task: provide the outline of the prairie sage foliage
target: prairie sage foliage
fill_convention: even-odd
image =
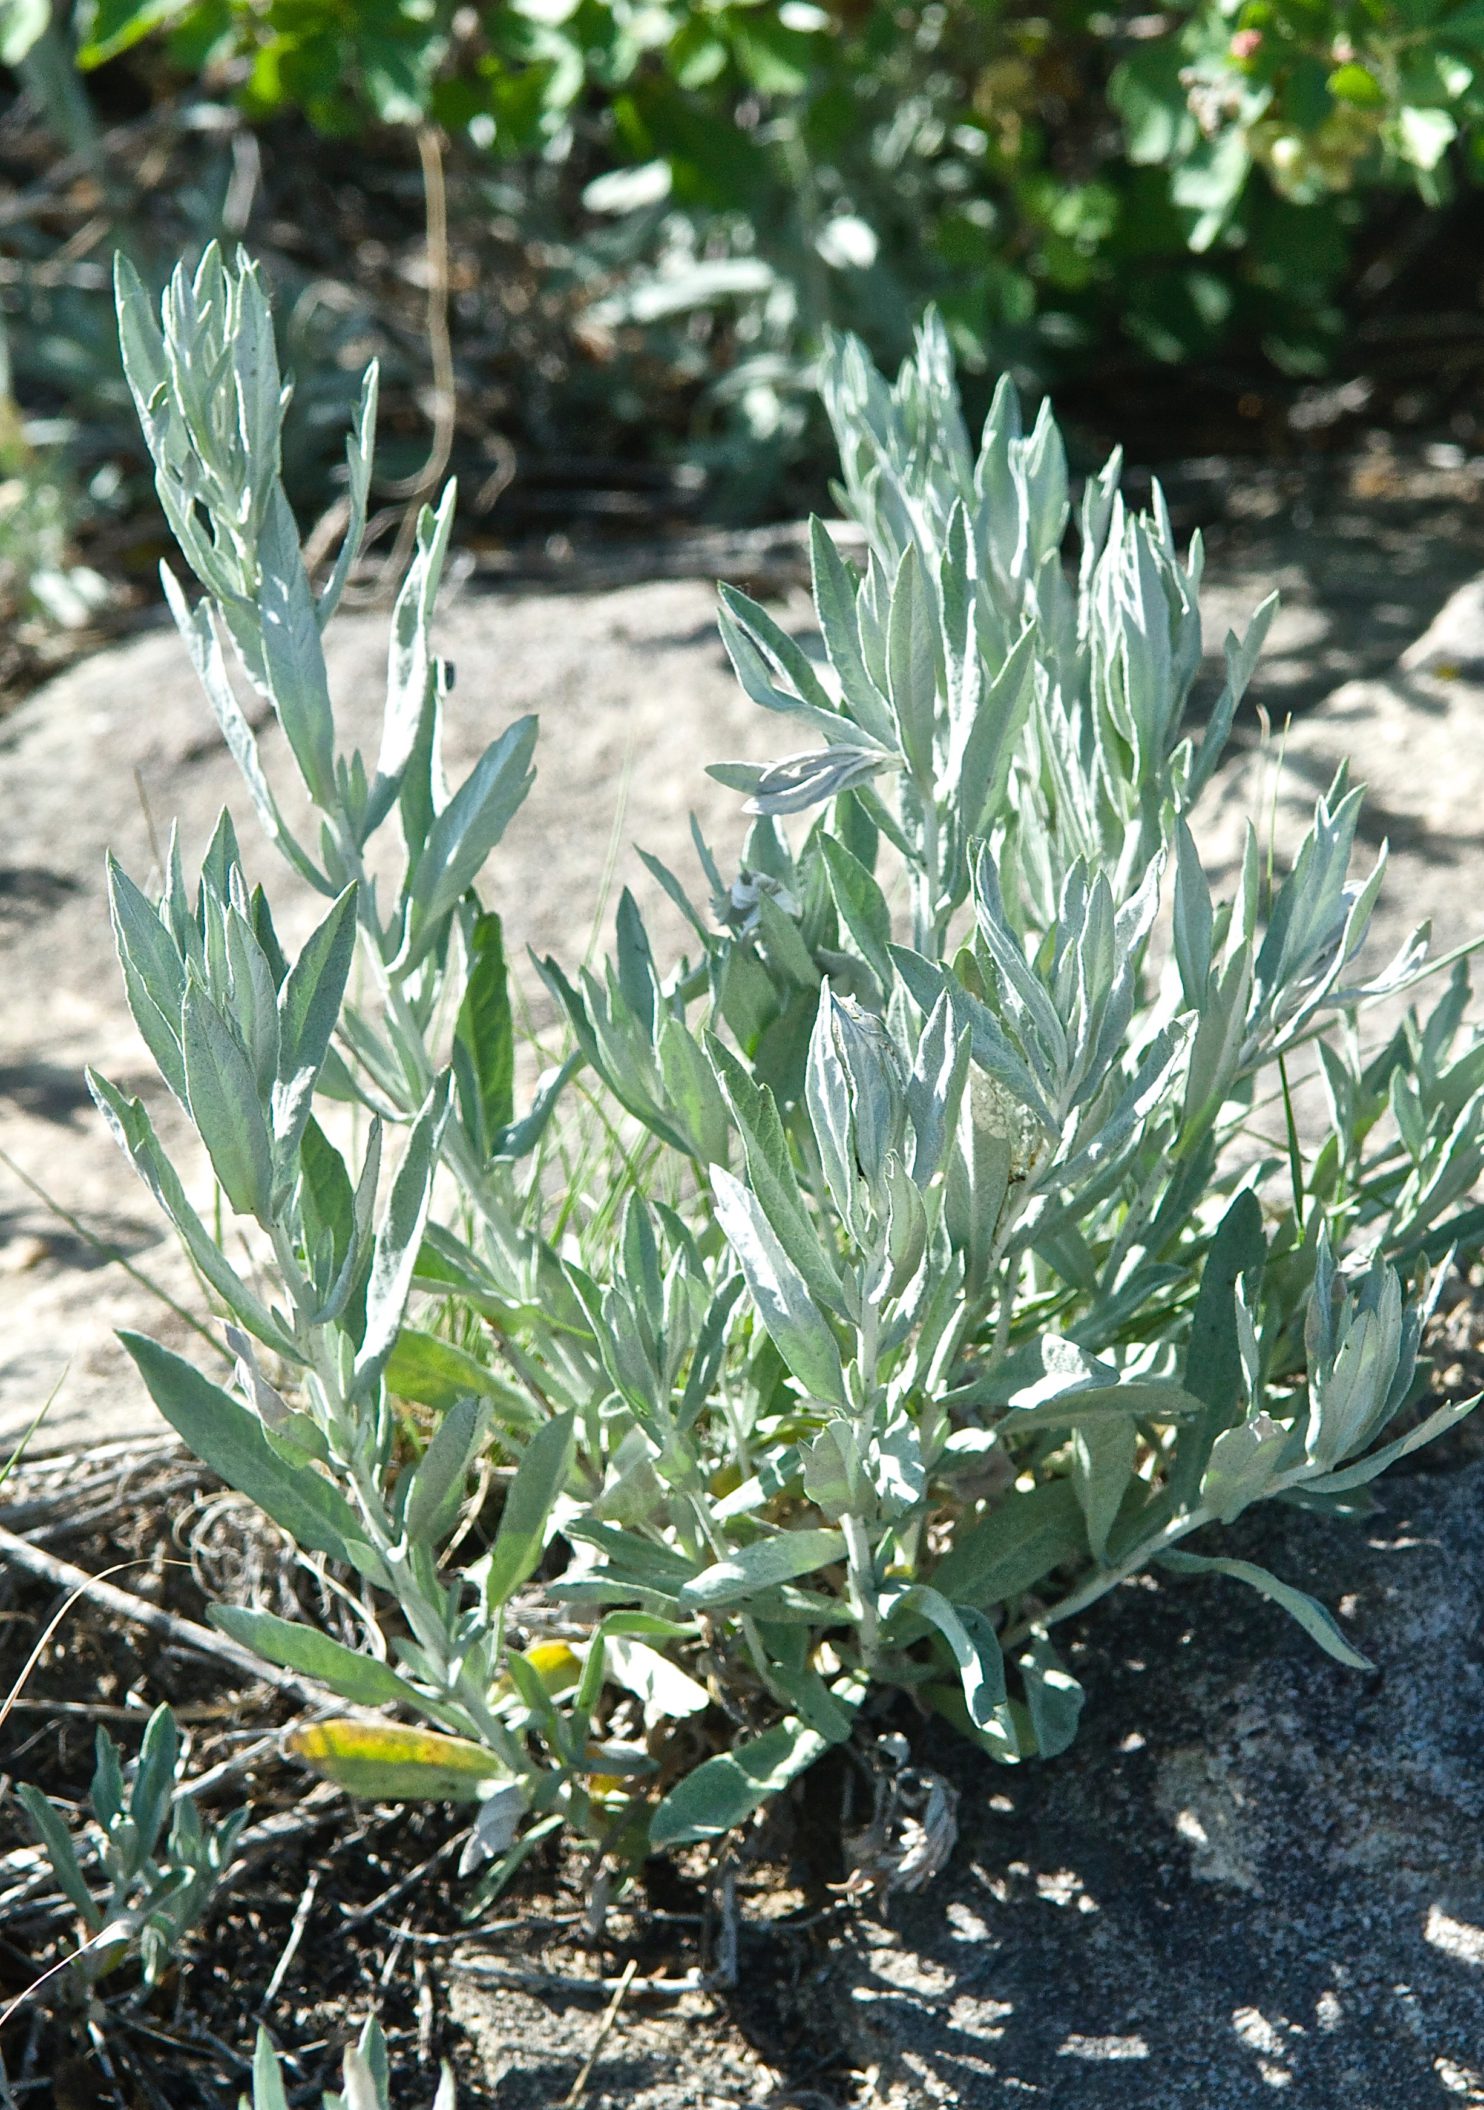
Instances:
[[[385,2034],[373,2018],[365,2024],[355,2045],[347,2048],[342,2059],[342,2089],[324,2091],[321,2110],[388,2110],[391,2102],[391,2073]],[[240,2110],[288,2110],[288,2098],[279,2062],[267,2033],[259,2028],[252,2069],[252,2095],[238,2097]],[[455,2110],[456,2094],[451,2070],[445,2065],[431,2110]]]
[[[1423,1269],[1473,1223],[1461,1206],[1484,1161],[1484,1047],[1469,1034],[1461,964],[1433,1009],[1363,1056],[1357,1017],[1425,972],[1422,933],[1379,973],[1359,963],[1384,868],[1350,876],[1361,794],[1337,779],[1288,874],[1275,879],[1254,834],[1230,898],[1214,898],[1185,818],[1218,761],[1274,605],[1226,645],[1224,686],[1196,726],[1186,716],[1201,661],[1198,543],[1181,556],[1162,499],[1138,515],[1120,497],[1116,459],[1072,501],[1061,439],[1046,410],[1027,434],[1003,385],[976,452],[961,422],[944,332],[930,321],[895,386],[848,340],[833,344],[822,380],[865,569],[813,526],[818,643],[805,646],[744,595],[725,591],[720,625],[741,682],[798,749],[768,767],[718,763],[756,820],[730,879],[696,834],[707,899],[649,860],[695,937],[691,957],[663,966],[630,895],[602,973],[542,962],[605,1121],[641,1133],[609,1159],[618,1198],[542,1197],[559,1078],[517,1119],[507,969],[483,868],[529,782],[533,726],[510,726],[452,793],[437,760],[447,681],[428,640],[452,499],[425,517],[392,625],[384,732],[375,764],[339,745],[320,637],[357,550],[370,474],[375,376],[350,443],[348,539],[326,590],[311,589],[277,475],[282,389],[256,275],[213,254],[168,290],[160,325],[127,269],[119,282],[123,345],[169,520],[205,597],[171,604],[268,836],[327,907],[292,964],[223,820],[191,900],[174,851],[158,906],[115,871],[114,914],[131,1004],[167,1083],[199,1128],[229,1208],[262,1227],[266,1280],[239,1272],[190,1206],[142,1107],[97,1079],[97,1098],[225,1307],[238,1376],[230,1392],[147,1340],[128,1343],[149,1388],[184,1438],[300,1543],[358,1572],[368,1604],[365,1650],[259,1612],[218,1607],[218,1623],[272,1660],[320,1680],[360,1711],[300,1732],[301,1756],[355,1792],[467,1800],[481,1896],[564,1819],[614,1859],[726,1833],[855,1726],[874,1693],[901,1687],[1006,1762],[1067,1746],[1083,1696],[1054,1642],[1057,1626],[1142,1567],[1225,1575],[1263,1591],[1344,1662],[1364,1661],[1323,1606],[1222,1549],[1220,1526],[1263,1497],[1337,1506],[1464,1409],[1387,1427],[1416,1394]],[[277,715],[319,833],[292,832],[227,679],[226,647]],[[1318,1063],[1334,1118],[1317,1151],[1300,1137],[1288,1084]],[[349,1101],[359,1142],[348,1160],[315,1108]],[[484,1467],[505,1490],[492,1536],[470,1491]],[[368,877],[367,843],[394,834],[397,880]]]
[[[240,1809],[212,1826],[204,1826],[190,1793],[179,1792],[183,1759],[179,1730],[169,1706],[160,1706],[149,1718],[141,1739],[139,1756],[128,1777],[118,1745],[102,1726],[96,1731],[94,1772],[90,1788],[91,1822],[75,1836],[62,1812],[34,1785],[21,1782],[15,1791],[67,1904],[75,1911],[84,1937],[70,1968],[89,1988],[135,1955],[146,1987],[156,1986],[203,1915],[232,1859],[247,1812]]]

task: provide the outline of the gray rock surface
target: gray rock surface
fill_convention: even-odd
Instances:
[[[1079,1624],[1072,1657],[1089,1694],[1080,1740],[1062,1760],[1014,1771],[994,1768],[946,1738],[918,1747],[959,1786],[961,1839],[950,1869],[918,1899],[892,1905],[886,1924],[857,1923],[840,1942],[821,2011],[851,2015],[847,2033],[856,2063],[882,2067],[884,2096],[901,2110],[940,2103],[993,2110],[1027,2101],[1088,2110],[1427,2110],[1484,2100],[1484,1466],[1384,1483],[1379,1514],[1358,1526],[1274,1506],[1222,1535],[1224,1545],[1343,1608],[1348,1632],[1377,1666],[1365,1675],[1329,1662],[1280,1611],[1228,1579],[1126,1585]]]
[[[1373,927],[1373,958],[1399,947],[1418,923],[1431,918],[1436,952],[1462,943],[1484,926],[1484,577],[1476,577],[1455,590],[1386,676],[1347,680],[1319,708],[1304,713],[1240,754],[1217,776],[1200,811],[1202,847],[1218,869],[1235,867],[1249,819],[1265,845],[1271,836],[1281,871],[1313,818],[1315,801],[1329,790],[1340,763],[1349,763],[1351,782],[1367,787],[1357,846],[1372,859],[1385,844],[1391,861]],[[1254,693],[1265,695],[1261,673]]]
[[[126,1011],[111,942],[104,884],[104,853],[111,848],[140,884],[150,880],[174,819],[189,874],[224,804],[235,814],[247,864],[269,887],[287,941],[303,937],[314,902],[259,840],[247,798],[172,626],[95,656],[59,677],[0,725],[0,795],[8,826],[0,857],[0,971],[10,999],[0,1010],[0,1360],[0,1447],[26,1427],[55,1385],[60,1387],[39,1441],[56,1448],[152,1425],[153,1412],[112,1334],[120,1326],[142,1327],[183,1348],[188,1330],[154,1295],[97,1250],[99,1239],[193,1312],[204,1302],[151,1200],[108,1136],[85,1089],[87,1064],[148,1099],[204,1207],[211,1188]],[[488,896],[506,918],[509,953],[524,968],[524,947],[555,954],[569,969],[610,922],[619,887],[631,883],[653,915],[658,942],[682,945],[678,918],[645,872],[631,844],[656,849],[703,895],[686,822],[696,808],[722,859],[734,859],[745,829],[738,798],[704,776],[709,760],[784,752],[780,725],[743,698],[715,633],[715,589],[683,580],[595,595],[461,596],[445,602],[437,643],[458,669],[444,746],[453,783],[512,718],[532,709],[542,717],[537,784],[489,866]],[[344,731],[375,752],[384,686],[386,615],[359,611],[341,616],[326,637],[333,692]],[[265,766],[275,784],[293,781],[273,731],[262,736]],[[521,985],[534,1000],[541,986],[527,969]],[[28,1181],[78,1221],[69,1226]]]

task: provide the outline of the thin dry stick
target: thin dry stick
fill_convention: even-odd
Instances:
[[[306,1930],[317,1894],[319,1870],[312,1869],[295,1910],[288,1937],[268,1982],[260,2005],[262,2010],[268,2010],[279,1992]]]
[[[413,547],[421,504],[433,494],[451,459],[457,413],[456,381],[449,323],[450,273],[446,185],[440,135],[436,126],[423,125],[417,135],[426,202],[427,330],[433,381],[433,434],[428,458],[415,474],[380,486],[386,495],[408,501],[394,545],[381,573],[377,593],[389,594],[401,579]]]
[[[0,1488],[2,1488],[12,1473],[21,1462],[30,1444],[50,1410],[70,1368],[70,1363],[64,1369],[49,1395],[0,1468]]]
[[[604,2015],[589,2053],[571,2089],[561,2105],[561,2110],[577,2110],[586,2092],[588,2083],[603,2047],[615,2023],[624,1999],[634,1980],[637,1970],[637,1961],[631,1958],[626,1966],[607,2010]]]
[[[481,1957],[459,1955],[453,1960],[460,1976],[512,1989],[571,1995],[615,1993],[624,1980],[607,1977],[574,1976],[547,1970],[525,1970]],[[710,1973],[691,1971],[674,1978],[632,1978],[625,1990],[631,1989],[644,1998],[675,1999],[717,1991],[717,1982]]]
[[[203,1322],[177,1301],[147,1274],[131,1262],[121,1249],[102,1240],[51,1194],[4,1149],[0,1149],[0,1162],[64,1224],[102,1258],[115,1265],[196,1332],[216,1354],[229,1363],[231,1358],[220,1342]]]
[[[177,1645],[218,1660],[258,1681],[318,1704],[331,1697],[325,1689],[304,1678],[267,1663],[226,1637],[170,1612],[50,1554],[0,1526],[0,1560],[5,1560],[73,1594],[45,1632],[22,1676],[22,1684],[67,1608],[85,1596],[103,1609],[165,1637]]]
[[[118,1922],[111,1922],[89,1936],[77,1948],[63,1956],[9,2002],[0,2013],[0,2030],[4,2029],[14,2015],[48,1983],[95,1947],[119,1938],[121,1930]]]
[[[44,1653],[53,1635],[72,1606],[83,1593],[76,1589],[64,1601],[43,1630],[0,1709],[0,1727],[19,1701],[25,1685]],[[104,1576],[120,1572],[130,1566],[137,1565],[137,1561],[121,1562],[104,1571]],[[105,1584],[102,1577],[94,1580],[93,1587],[101,1589]],[[28,1551],[33,1550],[26,1541],[16,1541]]]

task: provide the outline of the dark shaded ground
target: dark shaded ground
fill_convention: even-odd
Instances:
[[[1228,1579],[1129,1585],[1083,1623],[1073,1656],[1089,1693],[1081,1739],[1066,1761],[993,1777],[945,1739],[922,1748],[959,1786],[962,1835],[953,1865],[925,1896],[894,1908],[889,1929],[856,1926],[841,1938],[830,1985],[858,2059],[879,2058],[900,2082],[902,2103],[952,2102],[976,2110],[1033,2099],[1091,2110],[1249,2110],[1277,2099],[1297,2110],[1408,2110],[1484,2099],[1484,1702],[1484,1465],[1383,1484],[1378,1514],[1359,1526],[1275,1506],[1211,1538],[1343,1608],[1347,1630],[1378,1666],[1361,1675],[1322,1658],[1280,1611]]]
[[[1320,1656],[1281,1613],[1231,1581],[1127,1585],[1082,1622],[1071,1651],[1089,1694],[1082,1738],[1065,1760],[1016,1772],[992,1768],[934,1729],[913,1730],[916,1755],[957,1787],[962,1837],[949,1870],[921,1896],[851,1911],[828,1886],[839,1877],[845,1764],[819,1770],[741,1866],[739,1971],[732,1991],[653,1995],[643,1985],[714,1968],[721,1936],[713,1871],[656,1862],[596,1940],[582,1925],[588,1872],[575,1854],[546,1857],[473,1929],[459,1920],[452,1813],[346,1805],[275,1756],[274,1727],[286,1711],[215,1667],[77,1607],[6,1727],[6,1771],[74,1800],[84,1792],[96,1717],[130,1747],[141,1704],[171,1696],[194,1738],[194,1770],[238,1753],[241,1773],[208,1799],[219,1808],[252,1785],[248,1863],[181,1967],[148,2003],[134,1996],[127,1971],[100,1987],[97,2054],[78,2010],[32,2006],[3,2033],[15,2101],[46,2110],[107,2103],[199,2110],[232,2101],[256,2016],[267,2015],[307,2093],[373,2002],[387,2021],[407,2109],[430,2100],[436,2057],[454,2057],[466,2106],[558,2110],[592,2046],[616,1976],[631,1959],[641,1975],[593,2069],[588,2110],[828,2110],[851,2102],[997,2109],[1032,2099],[1089,2110],[1255,2110],[1278,2095],[1293,2110],[1418,2110],[1484,2100],[1484,1464],[1462,1431],[1433,1470],[1393,1483],[1361,1524],[1272,1507],[1220,1537],[1337,1608],[1377,1669],[1354,1674]],[[94,1568],[131,1556],[130,1587],[198,1616],[203,1590],[290,1606],[305,1589],[236,1497],[220,1497],[187,1461],[157,1453],[107,1489],[97,1467],[79,1470],[63,1524],[43,1475],[13,1483],[4,1519]],[[15,1893],[23,1831],[9,1798],[0,1803],[0,2005],[57,1953],[66,1919]],[[0,1687],[7,1689],[56,1593],[9,1568],[0,1575]],[[266,1991],[311,1879],[314,1891],[294,1958],[270,2002]]]

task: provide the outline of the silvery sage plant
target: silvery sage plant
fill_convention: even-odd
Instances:
[[[347,2048],[342,2058],[342,2089],[323,2091],[322,2110],[388,2110],[391,2102],[391,2071],[385,2034],[374,2017],[366,2022],[355,2045]],[[288,2110],[288,2098],[278,2057],[266,2032],[259,2029],[252,2068],[252,2094],[239,2096],[239,2110]],[[456,2092],[451,2070],[445,2064],[431,2110],[455,2110]]]
[[[224,819],[190,900],[175,849],[158,905],[115,871],[113,912],[131,1005],[163,1075],[201,1134],[228,1208],[259,1225],[262,1267],[243,1272],[192,1208],[143,1107],[95,1079],[97,1098],[224,1308],[237,1377],[230,1391],[142,1338],[127,1343],[154,1398],[188,1443],[300,1543],[357,1573],[367,1600],[366,1648],[255,1611],[215,1609],[233,1636],[330,1688],[357,1711],[298,1732],[299,1755],[356,1793],[464,1800],[482,1896],[563,1821],[616,1862],[731,1831],[897,1690],[1005,1762],[1063,1750],[1083,1702],[1055,1629],[1140,1569],[1229,1576],[1264,1593],[1345,1663],[1365,1661],[1318,1601],[1223,1548],[1221,1529],[1260,1498],[1351,1509],[1365,1483],[1467,1410],[1413,1416],[1429,1266],[1480,1227],[1465,1202],[1484,1162],[1484,1059],[1460,962],[1435,1006],[1365,1053],[1356,1022],[1428,971],[1423,932],[1379,972],[1360,962],[1384,869],[1350,875],[1361,797],[1340,772],[1287,874],[1274,878],[1254,832],[1230,892],[1214,895],[1188,822],[1252,676],[1273,602],[1225,650],[1225,683],[1198,722],[1186,715],[1201,666],[1199,543],[1180,555],[1163,501],[1132,513],[1114,460],[1073,499],[1050,411],[1026,434],[1002,384],[976,451],[962,421],[943,329],[931,319],[894,386],[847,340],[831,345],[822,376],[864,567],[813,523],[815,635],[804,643],[743,594],[723,592],[722,633],[744,689],[797,743],[771,767],[717,763],[755,821],[731,878],[696,833],[703,899],[653,857],[648,866],[694,933],[689,956],[663,964],[630,894],[602,972],[539,963],[575,1052],[517,1119],[510,994],[484,863],[526,789],[534,728],[521,720],[452,793],[437,760],[447,680],[429,638],[452,501],[425,515],[392,626],[384,732],[375,764],[340,746],[320,638],[357,551],[371,471],[374,375],[350,444],[348,538],[326,589],[312,590],[278,478],[282,388],[257,275],[212,253],[153,309],[127,268],[119,279],[125,357],[172,529],[205,594],[170,601],[266,833],[327,907],[292,963]],[[584,1063],[620,1206],[551,1195],[540,1174],[553,1106]],[[278,718],[318,835],[291,830],[228,677],[226,650]],[[1298,1063],[1321,1077],[1334,1118],[1319,1148],[1303,1141],[1289,1088]],[[395,837],[395,882],[363,854],[382,828]],[[480,1508],[492,1472],[504,1490],[492,1535]]]
[[[231,1865],[247,1811],[239,1809],[215,1824],[204,1826],[191,1795],[181,1789],[183,1755],[180,1734],[171,1709],[162,1705],[151,1714],[142,1733],[137,1761],[128,1770],[115,1740],[100,1725],[95,1737],[95,1766],[89,1793],[91,1821],[75,1835],[62,1811],[31,1783],[20,1783],[15,1790],[65,1901],[75,1911],[84,1939],[70,1962],[70,1975],[90,1988],[135,1955],[145,1987],[156,1986],[206,1912],[222,1877]]]

